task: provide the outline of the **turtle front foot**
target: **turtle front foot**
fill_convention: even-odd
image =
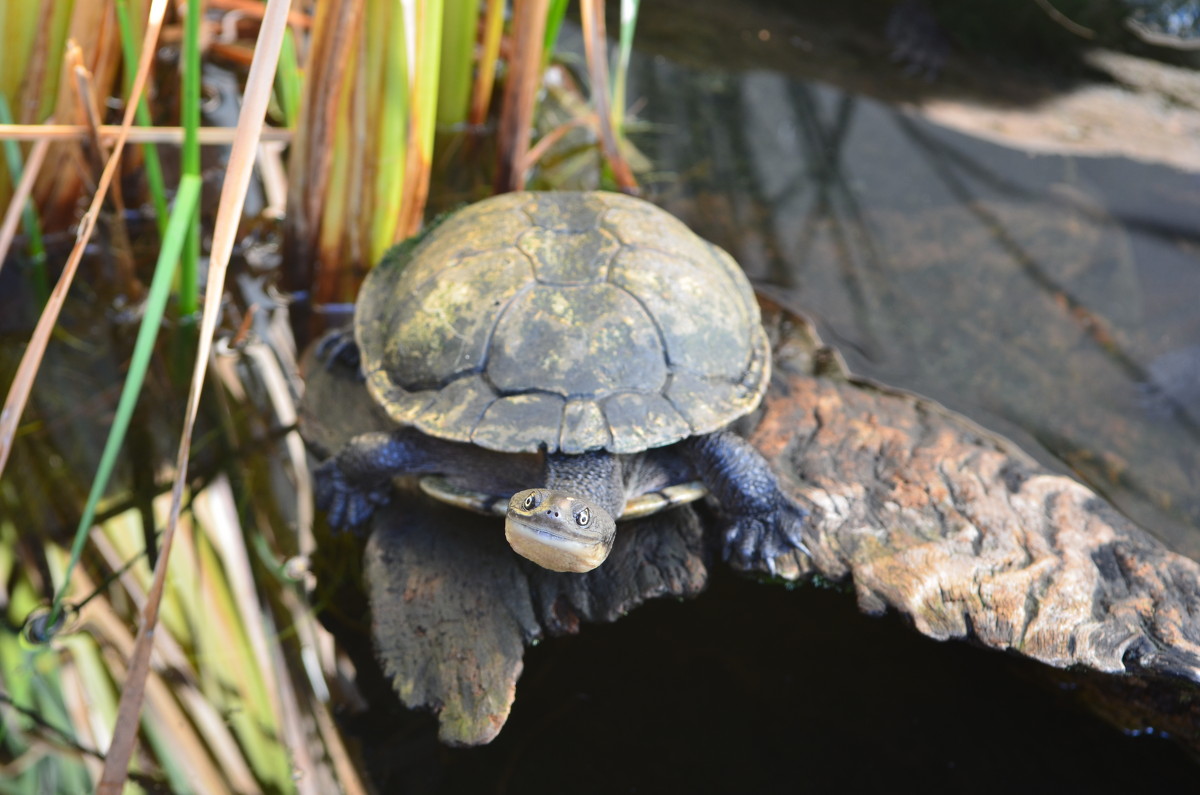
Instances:
[[[742,569],[760,569],[764,566],[773,576],[776,570],[775,563],[777,558],[798,549],[807,555],[811,554],[803,542],[801,536],[808,513],[780,495],[776,509],[737,517],[725,533],[724,558],[736,567]]]
[[[322,463],[314,473],[314,496],[317,507],[325,511],[330,525],[341,530],[360,530],[378,506],[388,503],[391,495],[391,483],[387,481],[365,485],[349,478],[335,456]]]
[[[365,380],[361,368],[361,357],[352,326],[348,326],[328,333],[317,342],[316,353],[317,360],[322,363],[327,370],[342,368],[353,371],[359,380]]]

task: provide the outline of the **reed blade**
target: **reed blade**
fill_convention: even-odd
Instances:
[[[187,476],[190,444],[211,351],[212,338],[221,302],[225,276],[254,163],[288,15],[288,0],[268,0],[246,87],[238,124],[239,136],[231,151],[214,228],[208,280],[197,355],[176,465],[171,505],[151,588],[148,594],[119,707],[117,723],[97,791],[106,795],[118,795],[123,789],[134,744],[169,559],[182,504],[184,482]]]

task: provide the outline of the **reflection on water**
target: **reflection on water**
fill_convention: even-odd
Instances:
[[[765,37],[730,28],[721,47],[740,50],[744,66],[724,71],[711,64],[684,69],[671,59],[649,56],[635,64],[629,95],[646,97],[644,116],[651,128],[634,139],[666,175],[652,197],[733,252],[754,278],[776,289],[791,305],[812,315],[859,374],[929,396],[1012,438],[1052,467],[1073,472],[1173,548],[1200,558],[1200,364],[1199,259],[1195,219],[1200,217],[1200,183],[1195,175],[1121,158],[1034,155],[945,129],[883,101],[774,68],[754,68],[753,53]]]

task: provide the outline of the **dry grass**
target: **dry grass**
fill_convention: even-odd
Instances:
[[[61,274],[16,367],[0,347],[0,368],[12,374],[0,427],[0,600],[10,632],[0,631],[0,770],[7,792],[165,787],[173,791],[366,791],[332,715],[337,703],[355,703],[349,663],[313,613],[307,561],[315,549],[306,453],[294,426],[300,386],[288,313],[261,278],[241,279],[235,291],[225,283],[257,159],[268,193],[288,193],[285,286],[310,295],[310,307],[351,300],[360,277],[388,246],[421,228],[442,144],[498,152],[476,161],[481,171],[465,199],[486,193],[493,176],[503,188],[518,187],[563,134],[555,131],[531,147],[551,4],[543,0],[518,0],[506,34],[501,3],[418,0],[404,18],[383,0],[320,4],[314,17],[308,3],[209,0],[207,16],[190,31],[166,0],[111,0],[73,5],[44,1],[0,9],[11,44],[1,53],[0,94],[15,101],[14,124],[0,124],[0,139],[23,142],[24,173],[18,184],[0,172],[0,258],[30,238],[17,236],[27,198],[48,235],[74,234],[72,252],[50,270]],[[174,147],[191,133],[202,146],[231,145],[210,242],[204,310],[197,327],[177,310],[145,373],[148,393],[170,394],[183,382],[191,389],[141,413],[185,409],[174,455],[144,455],[127,445],[120,466],[134,473],[106,491],[102,472],[94,524],[83,510],[87,466],[68,457],[66,469],[83,483],[46,474],[65,434],[80,434],[80,450],[111,426],[115,387],[84,387],[83,397],[38,396],[38,367],[66,352],[81,359],[105,347],[62,308],[81,293],[112,294],[112,286],[74,283],[90,238],[98,230],[121,267],[116,290],[121,300],[140,307],[144,291],[134,236],[124,227],[123,208],[143,205],[141,154],[126,147],[131,140]],[[153,58],[191,35],[226,66],[250,63],[237,130],[171,126],[175,74]],[[137,103],[126,96],[120,126],[106,118],[120,84],[121,45],[114,11],[122,3],[142,43],[131,98],[153,84],[152,127],[133,127]],[[621,160],[605,87],[595,104],[558,128],[592,130],[625,190],[635,183]],[[592,27],[590,67],[598,85],[607,86],[603,28]],[[439,85],[457,87],[451,128],[437,128]],[[289,144],[286,186],[273,160],[259,145],[268,140]],[[64,542],[60,524],[82,513],[86,518],[74,549]],[[188,472],[215,450],[234,450],[232,463]],[[90,374],[56,367],[49,381],[89,383]],[[46,606],[57,597],[68,607],[59,627]],[[506,76],[502,104],[492,98],[497,73]],[[262,125],[270,109],[291,128]],[[118,343],[115,355],[122,370],[130,353]],[[157,432],[133,426],[143,440]]]

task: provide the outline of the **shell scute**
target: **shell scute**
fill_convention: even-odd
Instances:
[[[470,441],[486,448],[512,452],[536,452],[546,444],[546,439],[557,438],[565,401],[561,396],[541,393],[526,393],[499,398],[491,403],[471,432]]]
[[[601,408],[593,399],[576,399],[568,401],[564,409],[559,446],[559,451],[570,454],[577,454],[596,449],[607,448],[612,440],[610,428]]]
[[[487,364],[487,376],[501,393],[537,389],[564,396],[599,397],[616,390],[658,388],[666,381],[666,365],[656,324],[632,297],[608,284],[561,287],[537,284],[508,304],[495,329]]]
[[[662,394],[622,393],[604,400],[603,409],[612,433],[612,441],[608,449],[617,453],[632,453],[678,441],[692,434],[691,428],[686,420]]]
[[[380,313],[364,347],[373,350],[369,369],[381,369],[391,374],[398,385],[411,391],[434,389],[463,373],[480,370],[484,365],[497,312],[533,279],[528,260],[513,248],[496,252],[475,253],[448,262],[437,276],[407,290],[403,284],[396,286],[400,294]]]
[[[659,325],[666,350],[667,360],[671,365],[710,375],[734,377],[745,362],[751,323],[747,311],[733,285],[715,278],[711,270],[687,259],[650,249],[629,247],[622,250],[613,266],[609,281],[633,295]]]

